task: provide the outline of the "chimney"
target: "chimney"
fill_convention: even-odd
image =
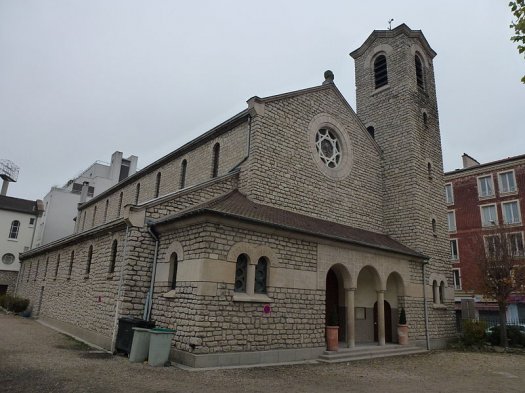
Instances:
[[[463,165],[463,169],[475,166],[480,165],[480,163],[472,157],[465,153],[462,156]]]
[[[80,203],[82,203],[86,202],[88,191],[89,186],[89,182],[85,181],[84,181],[82,186],[80,198]]]

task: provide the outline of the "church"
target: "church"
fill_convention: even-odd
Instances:
[[[195,367],[264,363],[318,358],[326,350],[325,327],[335,322],[339,327],[339,347],[350,349],[363,344],[383,346],[398,343],[397,326],[401,309],[405,310],[411,344],[429,349],[442,347],[455,335],[453,290],[444,195],[443,166],[433,64],[435,53],[422,33],[403,24],[392,30],[375,30],[361,46],[349,54],[355,61],[357,109],[352,108],[335,85],[333,74],[328,70],[321,85],[264,98],[250,97],[246,109],[79,206],[74,234],[22,254],[16,294],[30,299],[33,316],[58,329],[109,350],[114,350],[120,317],[133,317],[154,321],[157,326],[175,329],[171,359]]]

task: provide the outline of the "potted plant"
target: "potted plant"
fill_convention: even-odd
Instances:
[[[338,342],[339,344],[338,336],[338,332],[339,328],[338,323],[338,318],[337,309],[335,305],[330,312],[328,318],[328,323],[326,327],[326,331],[327,349],[329,351],[338,351]]]
[[[399,316],[399,321],[397,330],[398,334],[398,343],[401,345],[407,345],[408,343],[408,327],[406,318],[406,314],[404,308],[401,308],[401,310]]]

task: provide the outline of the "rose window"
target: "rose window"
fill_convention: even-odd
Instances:
[[[339,165],[341,158],[341,150],[340,143],[335,133],[331,129],[323,128],[317,131],[315,142],[317,152],[320,158],[323,162],[328,168],[335,168]]]

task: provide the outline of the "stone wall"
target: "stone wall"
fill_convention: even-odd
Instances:
[[[0,270],[0,286],[7,286],[7,294],[13,295],[15,289],[18,273],[17,271],[12,271]]]

